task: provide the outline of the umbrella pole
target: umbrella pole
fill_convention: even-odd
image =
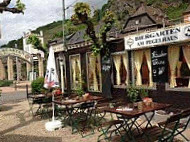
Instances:
[[[54,99],[54,92],[52,92],[52,111],[53,109],[52,121],[56,120],[55,119],[55,112]]]

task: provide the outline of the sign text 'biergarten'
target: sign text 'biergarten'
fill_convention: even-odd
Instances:
[[[145,47],[152,47],[166,44],[171,43],[178,42],[182,41],[181,42],[188,40],[190,40],[190,24],[179,24],[181,25],[176,25],[172,27],[159,29],[155,31],[150,32],[142,33],[131,35],[125,37],[125,49],[129,50],[142,48]]]

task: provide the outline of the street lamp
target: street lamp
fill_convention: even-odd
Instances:
[[[62,95],[64,92],[64,88],[65,90],[64,83],[64,74],[63,70],[64,64],[64,58],[63,57],[59,57],[60,66],[61,74],[61,83]]]
[[[20,75],[18,62],[18,57],[16,57],[16,65],[17,77],[17,82],[18,84],[20,77],[19,79]],[[16,43],[15,46],[16,50],[18,47]]]

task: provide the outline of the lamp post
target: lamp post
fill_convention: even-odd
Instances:
[[[64,71],[63,73],[64,60],[63,58],[59,58],[60,65],[61,75],[61,83],[62,95],[64,92],[64,88],[65,90],[64,83]]]
[[[16,65],[17,77],[17,84],[19,81],[20,73],[19,72],[19,68],[18,61],[18,57],[16,57]],[[15,46],[16,50],[18,47],[16,43]]]
[[[34,56],[35,55],[31,54],[32,56],[32,60],[33,58],[32,63],[32,79],[31,79],[33,82],[34,78]]]
[[[63,48],[64,48],[66,44],[65,35],[65,27],[64,27],[66,15],[65,17],[65,9],[66,11],[65,6],[65,0],[62,1],[63,12],[63,16],[62,25],[63,39]]]

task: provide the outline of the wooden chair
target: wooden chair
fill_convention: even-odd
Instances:
[[[87,131],[86,130],[90,128],[91,129],[91,133],[87,135],[93,134],[94,133],[94,129],[91,124],[92,124],[92,113],[95,108],[95,103],[94,101],[92,102],[88,102],[82,103],[78,106],[74,108],[75,110],[73,114],[72,115],[73,119],[72,117],[72,132],[73,134],[75,129],[76,130],[81,134],[82,137],[88,136],[83,134]]]
[[[119,134],[120,137],[122,134],[123,129],[124,131],[124,127],[123,127],[125,122],[123,118],[122,117],[121,119],[119,115],[116,115],[117,119],[113,119],[112,113],[110,113],[111,119],[105,122],[103,122],[99,125],[98,130],[99,131],[102,133],[98,136],[98,142],[100,141],[102,136],[104,136],[104,138],[102,138],[110,142],[111,140],[112,142],[112,137],[114,137]],[[112,135],[115,134],[114,136]]]
[[[151,142],[157,140],[159,142],[173,142],[175,137],[179,135],[180,135],[187,141],[189,141],[182,133],[185,131],[189,123],[190,119],[190,109],[183,111],[180,113],[170,116],[166,121],[158,123],[158,126],[155,126],[151,128],[144,130],[146,138],[148,138],[145,140],[140,139],[136,141],[149,141]],[[181,123],[181,120],[188,117],[186,123]]]
[[[163,126],[167,127],[165,128],[166,130],[171,132],[173,128],[176,131],[173,133],[173,137],[176,137],[178,135],[182,136],[185,140],[185,141],[189,141],[189,139],[185,138],[187,137],[183,135],[183,133],[186,129],[190,121],[190,109],[185,109],[187,110],[184,110],[180,113],[171,117],[166,121],[167,123],[167,125],[162,124],[165,122],[162,122],[158,124],[160,128],[163,128]],[[172,123],[172,120],[176,117],[180,117],[178,121],[178,124],[174,123],[177,121],[173,121]],[[187,119],[185,123],[180,121],[183,119]],[[170,122],[167,122],[168,121]]]
[[[105,122],[106,120],[105,119],[106,111],[105,113],[104,109],[109,107],[109,102],[98,102],[96,105],[96,107],[93,113],[94,124],[97,126],[103,121]]]
[[[111,141],[112,135],[113,133],[121,135],[121,133],[120,129],[122,126],[124,122],[125,121],[119,120],[112,120],[105,122],[100,125],[98,129],[98,131],[102,132],[101,133],[98,137],[98,141],[97,139],[98,142],[100,141],[102,136],[104,136],[104,139],[108,141]]]
[[[47,115],[47,110],[49,110],[50,106],[51,101],[52,103],[52,98],[48,96],[46,97],[47,96],[43,97],[36,97],[34,96],[39,94],[27,93],[27,97],[29,104],[30,110],[28,111],[32,112],[33,117],[34,116],[33,107],[33,105],[37,104],[38,105],[37,112],[36,110],[35,115],[39,115],[40,113],[41,117],[42,117],[46,115]]]

